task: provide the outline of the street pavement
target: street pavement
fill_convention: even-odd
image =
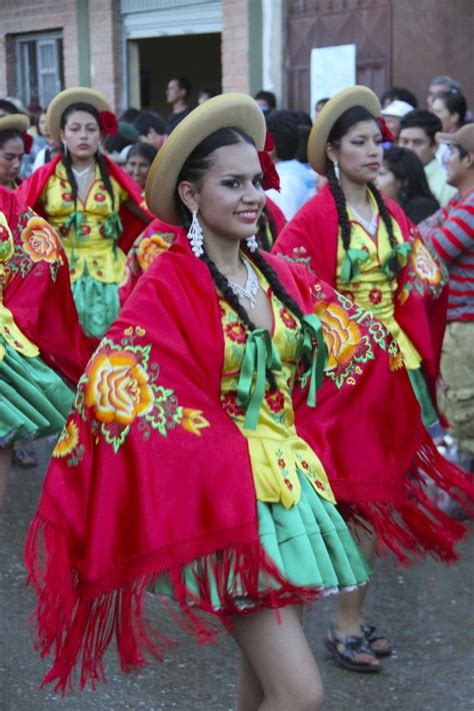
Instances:
[[[474,709],[474,540],[473,536],[461,546],[462,557],[459,563],[447,567],[430,561],[407,570],[394,567],[393,561],[385,560],[377,565],[367,602],[367,620],[390,637],[395,647],[394,655],[384,663],[383,673],[368,675],[341,670],[328,655],[322,641],[334,608],[334,599],[322,599],[305,616],[305,628],[323,677],[326,692],[325,711],[466,711]],[[33,650],[32,634],[26,621],[34,606],[33,592],[26,588],[22,556],[24,538],[35,508],[52,445],[45,441],[34,445],[40,458],[39,467],[29,470],[13,468],[6,505],[0,519],[0,711],[87,711],[118,711],[122,709],[143,709],[147,711],[231,711],[235,709],[236,679],[238,652],[232,639],[224,632],[216,645],[202,647],[172,624],[166,612],[158,607],[156,598],[150,594],[147,603],[148,616],[160,625],[162,632],[178,638],[179,644],[162,665],[154,660],[142,672],[124,675],[119,672],[114,649],[107,654],[108,684],[100,684],[95,692],[89,689],[60,698],[49,689],[39,690],[39,683],[47,667]]]

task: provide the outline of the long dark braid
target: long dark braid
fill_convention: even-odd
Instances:
[[[299,306],[293,298],[288,293],[282,284],[273,268],[265,258],[261,252],[258,250],[250,254],[249,257],[255,264],[267,281],[274,295],[301,321],[304,318],[304,314]]]
[[[342,240],[345,251],[349,251],[351,238],[351,228],[345,195],[336,176],[333,162],[327,159],[327,174],[330,191],[335,200]],[[360,106],[354,106],[344,112],[337,120],[332,127],[328,137],[328,142],[338,149],[342,138],[356,123],[362,121],[376,121],[375,117],[366,109]],[[387,232],[390,246],[392,250],[398,245],[394,234],[392,218],[380,193],[373,183],[369,183],[368,188],[374,197]],[[393,255],[389,258],[388,265],[394,277],[398,275],[401,269],[401,265],[397,256]]]

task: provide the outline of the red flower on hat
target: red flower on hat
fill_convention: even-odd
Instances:
[[[382,137],[384,142],[394,142],[394,137],[392,133],[388,127],[384,118],[381,116],[376,119],[379,125],[380,129],[382,133]]]
[[[118,133],[118,124],[116,116],[112,112],[106,111],[100,111],[99,114],[99,120],[100,128],[106,133],[113,136]]]
[[[30,154],[33,142],[33,139],[31,135],[27,133],[24,133],[22,137],[23,139],[24,146],[24,150],[26,154]]]
[[[262,184],[263,190],[275,189],[279,191],[280,189],[280,179],[272,159],[270,153],[275,147],[274,141],[271,133],[267,131],[264,150],[258,152],[261,167],[264,177]]]
[[[264,151],[269,152],[271,152],[275,147],[275,145],[274,140],[272,135],[268,130],[266,133],[265,145],[264,146]]]

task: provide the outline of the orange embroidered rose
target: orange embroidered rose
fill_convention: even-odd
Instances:
[[[151,236],[143,239],[140,244],[137,251],[137,259],[141,268],[145,271],[159,254],[169,249],[170,245],[158,234],[154,234]]]
[[[31,217],[21,235],[25,250],[34,262],[45,261],[51,263],[60,260],[60,243],[55,233],[45,220],[39,217]]]
[[[88,380],[86,388],[86,404],[94,409],[95,415],[100,422],[116,422],[123,425],[131,424],[137,417],[141,417],[148,413],[153,407],[154,397],[153,391],[148,382],[148,375],[144,369],[137,361],[134,354],[128,351],[115,351],[108,353],[100,353],[93,359],[88,368]]]
[[[200,430],[209,427],[210,423],[203,417],[201,410],[195,410],[187,408],[183,408],[183,419],[181,423],[184,429],[198,436],[202,436]]]
[[[355,354],[361,337],[360,331],[356,323],[350,320],[345,310],[337,304],[332,303],[330,304],[321,301],[316,304],[315,311],[321,321],[325,340],[329,353],[329,360],[328,365],[329,369],[334,368],[350,361]]]
[[[415,270],[419,278],[435,285],[440,283],[441,279],[441,271],[435,260],[423,242],[419,238],[414,241],[412,254],[412,258]]]
[[[70,454],[78,444],[79,438],[77,425],[74,421],[70,420],[66,424],[57,443],[52,456],[55,458],[62,458]]]

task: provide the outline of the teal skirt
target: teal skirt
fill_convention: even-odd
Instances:
[[[94,337],[101,338],[116,318],[119,312],[120,306],[118,293],[119,285],[114,283],[103,283],[93,278],[85,272],[78,280],[72,284],[72,291],[80,323],[86,335]]]
[[[0,343],[5,349],[4,359],[0,361],[0,447],[8,446],[19,440],[37,438],[61,432],[74,399],[74,393],[52,369],[48,367],[40,357],[28,358],[20,354],[5,342],[0,335]]]
[[[307,590],[313,590],[315,594],[326,594],[351,589],[367,582],[370,572],[369,565],[355,543],[344,521],[334,505],[319,497],[303,474],[299,473],[301,484],[301,499],[294,507],[287,509],[280,504],[257,502],[259,535],[261,545],[284,579],[292,585]],[[198,580],[204,574],[198,561],[184,567],[183,579],[192,600],[199,592]],[[228,588],[233,590],[236,601],[242,609],[252,606],[252,601],[247,598],[231,575]],[[167,575],[162,575],[157,582],[154,591],[172,596],[171,585]],[[217,611],[222,608],[217,586],[210,580],[212,606]],[[259,594],[271,593],[266,582],[262,579]],[[219,565],[219,554],[215,553],[215,565]],[[205,571],[211,571],[213,566],[207,566]]]

